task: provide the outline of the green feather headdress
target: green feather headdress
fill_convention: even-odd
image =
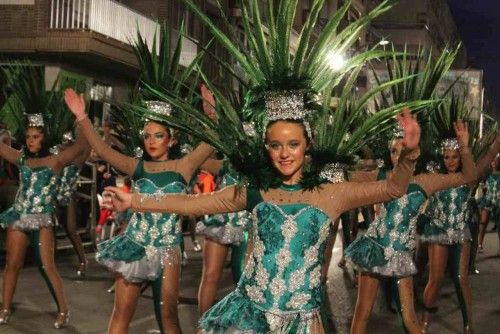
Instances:
[[[268,1],[266,7],[262,9],[259,1],[240,1],[244,32],[248,42],[248,49],[235,42],[212,22],[192,1],[186,0],[186,4],[209,28],[217,41],[225,47],[246,75],[240,81],[248,86],[242,109],[237,108],[212,84],[206,80],[215,97],[218,123],[183,101],[155,91],[151,92],[160,99],[166,101],[184,113],[193,123],[189,124],[175,117],[164,118],[169,125],[193,135],[210,144],[229,158],[234,167],[254,186],[265,189],[275,186],[280,182],[268,159],[263,140],[266,121],[266,94],[271,91],[303,91],[305,109],[318,111],[305,118],[315,126],[313,145],[311,150],[312,162],[306,169],[301,183],[309,189],[325,181],[317,175],[328,162],[349,162],[356,151],[379,131],[396,112],[405,107],[422,107],[426,102],[414,100],[410,105],[406,102],[388,107],[363,122],[366,112],[366,104],[377,92],[408,79],[402,78],[384,84],[357,100],[351,92],[355,81],[366,62],[386,56],[388,51],[373,49],[354,55],[340,68],[332,69],[329,64],[330,58],[349,50],[361,32],[373,18],[387,11],[391,6],[390,1],[384,1],[365,17],[351,23],[339,32],[339,24],[349,9],[350,1],[346,1],[342,7],[330,18],[313,44],[311,36],[320,11],[325,1],[315,0],[299,36],[295,54],[290,53],[290,39],[297,1],[282,0],[275,6],[273,1]],[[330,102],[334,96],[333,91],[343,85],[339,106],[332,111]],[[267,12],[267,21],[263,24],[261,12]],[[277,6],[279,15],[273,11]],[[334,55],[330,50],[336,50]],[[355,125],[361,125],[358,130]]]
[[[191,103],[196,103],[193,91],[189,88],[190,84],[196,84],[198,80],[198,69],[205,52],[200,52],[185,69],[181,69],[180,60],[186,26],[182,22],[177,38],[173,39],[173,30],[165,22],[155,34],[151,46],[138,30],[136,38],[133,42],[133,49],[139,65],[140,75],[139,81],[131,94],[130,102],[126,104],[114,105],[111,112],[111,122],[117,131],[118,137],[125,146],[126,154],[139,157],[143,154],[143,141],[141,137],[142,129],[146,120],[150,119],[162,123],[167,124],[159,114],[166,117],[176,113],[176,117],[183,118],[182,114],[173,109],[166,101],[157,101],[157,95],[152,93],[152,91],[171,96],[180,96]],[[192,146],[191,139],[179,133],[177,141]],[[171,151],[182,150],[177,147]],[[137,106],[146,106],[142,108]]]
[[[16,140],[20,143],[24,142],[25,133],[27,126],[36,126],[43,127],[46,134],[45,140],[49,148],[63,143],[65,136],[64,134],[72,129],[73,119],[72,115],[67,111],[65,106],[62,93],[56,90],[59,78],[56,80],[51,88],[47,89],[45,82],[44,66],[38,66],[27,63],[16,63],[5,68],[5,72],[7,79],[8,88],[10,93],[7,99],[7,105],[5,109],[11,122]]]
[[[399,80],[398,84],[391,85],[389,89],[382,91],[378,99],[375,99],[375,110],[379,111],[391,106],[407,102],[412,103],[416,101],[435,101],[435,103],[429,103],[409,108],[416,113],[422,130],[421,141],[421,155],[416,170],[421,171],[425,170],[426,163],[434,159],[436,153],[432,151],[435,146],[435,138],[433,127],[430,121],[431,115],[439,104],[439,100],[436,96],[436,90],[440,81],[450,68],[454,61],[459,50],[460,45],[451,50],[445,49],[436,59],[432,52],[421,48],[415,54],[406,52],[398,54],[394,52],[391,56],[386,58],[385,70],[387,73],[389,82]],[[377,158],[383,159],[387,165],[389,161],[389,143],[396,131],[395,122],[392,127],[388,127],[386,131],[380,133],[371,144]],[[385,84],[374,70],[373,73],[378,86]],[[412,79],[404,80],[399,79],[410,77]],[[451,90],[451,85],[447,91]]]

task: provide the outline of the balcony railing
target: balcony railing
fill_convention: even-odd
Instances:
[[[135,40],[138,27],[142,36],[147,40],[149,45],[152,45],[155,34],[158,29],[158,23],[151,19],[121,4],[111,0],[51,0],[50,7],[50,29],[69,30],[88,30],[97,32],[109,37],[128,44]],[[155,38],[159,39],[159,31]]]

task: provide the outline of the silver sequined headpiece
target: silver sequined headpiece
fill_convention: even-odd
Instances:
[[[169,103],[161,101],[153,100],[149,100],[151,101],[146,101],[144,102],[150,114],[145,117],[146,122],[147,121],[157,121],[162,122],[163,120],[159,117],[155,117],[154,113],[160,116],[169,116],[172,114],[173,110],[172,106]],[[174,132],[173,129],[169,128],[168,129],[170,136],[174,136]]]
[[[167,102],[152,100],[154,101],[145,101],[145,104],[147,108],[150,113],[152,113],[147,116],[148,119],[157,120],[161,121],[161,118],[155,118],[155,114],[159,115],[160,116],[170,116],[172,113],[172,106],[168,103]]]
[[[264,95],[267,119],[270,121],[284,120],[289,119],[302,121],[304,125],[309,138],[312,139],[312,133],[310,125],[305,119],[309,111],[305,108],[304,98],[305,90],[283,90],[281,91],[267,91]]]
[[[455,138],[448,138],[441,141],[441,148],[442,152],[445,150],[458,150],[459,148],[459,144],[457,139]]]
[[[264,94],[267,117],[269,121],[281,120],[285,119],[302,120],[306,117],[307,113],[304,102],[304,91],[299,90],[291,91],[283,90],[285,91],[269,91]]]
[[[325,165],[321,172],[320,173],[320,177],[327,180],[332,183],[338,183],[345,182],[346,180],[345,175],[347,167],[347,165],[338,163],[332,163]]]
[[[28,114],[26,115],[27,119],[27,127],[43,127],[45,126],[43,116],[41,113],[34,113],[32,114]]]

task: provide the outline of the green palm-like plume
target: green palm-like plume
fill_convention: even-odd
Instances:
[[[71,115],[65,108],[62,93],[56,90],[58,79],[54,82],[53,86],[47,89],[45,82],[44,66],[36,66],[29,63],[17,63],[7,66],[6,71],[8,84],[11,94],[8,100],[8,106],[7,110],[16,125],[16,131],[15,136],[19,142],[23,142],[25,134],[25,114],[41,113],[43,117],[47,136],[46,141],[49,146],[57,145],[61,143],[63,139],[63,134],[71,129],[73,120]]]
[[[350,0],[344,2],[341,8],[330,18],[322,31],[314,42],[312,36],[319,14],[326,0],[315,0],[298,37],[297,50],[294,55],[290,50],[290,43],[293,27],[293,23],[297,7],[298,0],[281,0],[277,5],[278,9],[275,13],[275,1],[269,0],[265,6],[258,0],[240,1],[244,34],[248,41],[248,49],[242,49],[238,42],[234,41],[226,34],[191,0],[183,0],[186,4],[210,30],[216,40],[226,48],[245,73],[250,87],[260,87],[267,90],[300,89],[306,87],[317,92],[323,91],[333,82],[340,83],[341,79],[352,69],[364,61],[380,57],[382,52],[369,52],[354,57],[348,61],[340,68],[334,71],[330,67],[330,58],[335,55],[347,56],[346,54],[372,19],[390,9],[392,1],[384,1],[364,17],[355,21],[342,30],[338,32],[340,23],[345,16],[351,4]],[[266,13],[267,21],[263,21],[261,13]]]
[[[204,53],[201,51],[189,65],[181,74],[180,60],[183,43],[183,37],[186,33],[184,23],[182,23],[176,40],[172,39],[173,30],[165,23],[161,25],[159,32],[159,39],[156,31],[151,48],[148,44],[147,41],[140,33],[138,28],[137,35],[133,48],[139,64],[139,68],[141,73],[139,86],[144,100],[152,100],[144,86],[154,87],[156,90],[175,95],[180,94],[189,80],[193,80],[193,76],[196,76],[196,71],[202,59]]]

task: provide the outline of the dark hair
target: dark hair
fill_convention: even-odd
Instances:
[[[310,138],[305,126],[304,121],[300,120],[290,119],[284,119],[280,120],[274,120],[269,122],[266,127],[265,136],[265,141],[267,141],[267,132],[269,128],[273,125],[278,122],[283,122],[296,124],[301,126],[303,130],[304,137],[306,138],[306,143],[308,147],[311,142],[311,138]]]

